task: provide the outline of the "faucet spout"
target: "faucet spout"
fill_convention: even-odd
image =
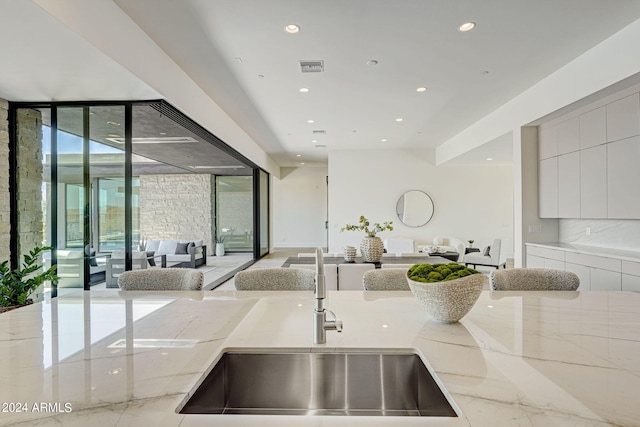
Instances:
[[[338,332],[342,332],[343,322],[338,320],[333,312],[329,311],[324,308],[324,300],[326,297],[326,285],[325,281],[322,248],[317,247],[316,250],[316,259],[315,292],[316,306],[314,310],[314,344],[322,344],[326,343],[326,330],[334,330]],[[333,320],[327,320],[326,313],[329,312],[333,315]]]

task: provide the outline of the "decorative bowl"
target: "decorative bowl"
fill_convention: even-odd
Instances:
[[[445,323],[453,323],[458,321],[468,313],[477,301],[482,290],[489,280],[485,274],[471,274],[471,275],[453,280],[427,283],[414,281],[407,276],[407,281],[413,293],[427,313],[430,318],[438,322]]]

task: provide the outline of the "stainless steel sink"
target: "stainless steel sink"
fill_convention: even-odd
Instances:
[[[457,417],[456,412],[418,355],[411,353],[361,353],[357,352],[341,353],[275,352],[263,353],[229,351],[223,354],[212,370],[179,412],[189,414],[251,414],[274,415],[417,416]]]

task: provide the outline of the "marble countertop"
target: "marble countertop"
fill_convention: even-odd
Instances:
[[[526,243],[526,245],[555,249],[571,252],[593,255],[618,259],[636,262],[640,262],[640,251],[635,251],[611,248],[585,245],[574,244],[558,242],[550,242],[548,243]]]
[[[312,292],[167,292],[163,293],[91,291],[73,293],[0,315],[0,366],[4,367],[1,383],[0,425],[133,426],[326,426],[470,425],[475,426],[639,425],[638,392],[640,385],[640,292],[483,292],[473,309],[460,323],[446,325],[430,322],[410,292],[330,292],[326,304],[344,323],[344,333],[328,332],[326,345],[312,344]],[[180,415],[176,410],[225,348],[291,349],[341,351],[345,349],[412,349],[426,359],[463,415],[457,419],[430,419],[422,417],[322,417],[231,415]]]

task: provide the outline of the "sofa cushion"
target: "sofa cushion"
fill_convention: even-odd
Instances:
[[[148,240],[145,247],[145,251],[151,252],[155,252],[158,250],[161,240]]]
[[[180,242],[177,245],[176,249],[175,254],[189,254],[189,249],[195,244],[192,242],[188,242],[184,243]]]
[[[159,245],[158,250],[155,250],[156,254],[175,254],[178,242],[178,240],[161,240]]]

